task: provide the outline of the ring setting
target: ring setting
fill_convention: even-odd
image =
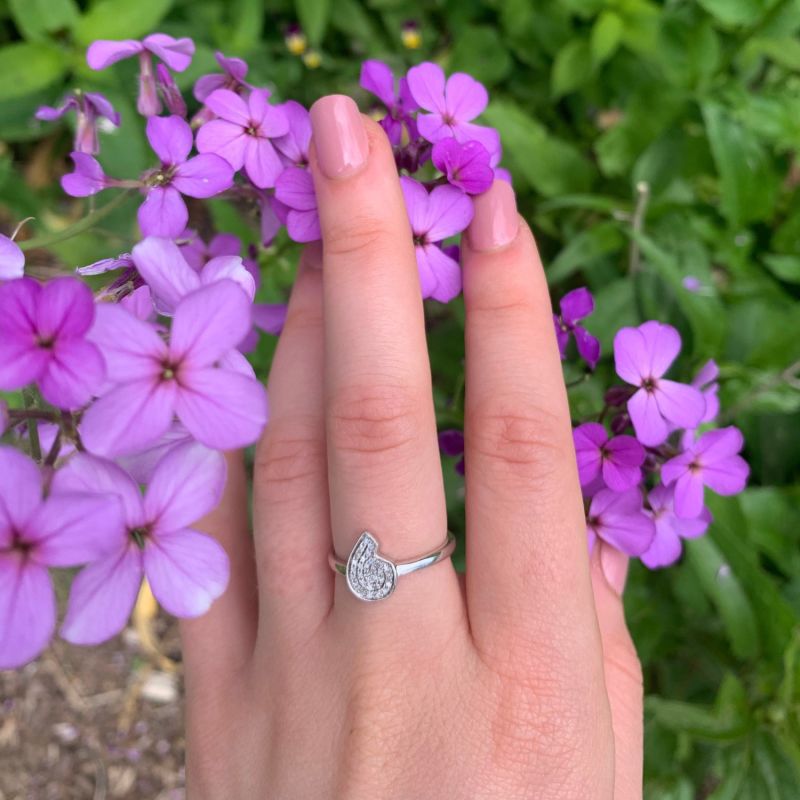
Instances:
[[[347,585],[353,595],[362,601],[371,602],[387,598],[394,592],[399,577],[432,565],[449,558],[455,548],[455,536],[449,531],[445,542],[438,548],[412,560],[400,562],[395,562],[379,553],[380,545],[375,536],[368,531],[364,531],[356,541],[346,561],[340,559],[332,552],[329,557],[329,562],[332,569],[346,578]]]

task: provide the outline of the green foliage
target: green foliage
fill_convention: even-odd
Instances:
[[[279,100],[291,97],[306,103],[329,91],[348,92],[371,103],[357,85],[360,60],[383,57],[398,71],[429,58],[485,81],[493,98],[483,120],[500,129],[522,212],[536,233],[555,299],[575,286],[589,285],[598,306],[586,325],[602,340],[600,382],[610,380],[612,335],[621,326],[653,317],[676,325],[684,336],[683,378],[714,356],[720,366],[723,421],[743,428],[752,484],[740,498],[710,499],[715,520],[707,538],[691,542],[679,566],[655,573],[633,564],[625,602],[644,669],[647,700],[646,797],[650,800],[793,800],[800,795],[800,284],[800,0],[436,0],[135,0],[6,0],[0,7],[0,230],[7,234],[27,214],[31,236],[51,235],[86,215],[86,204],[63,197],[56,179],[65,169],[71,134],[65,125],[33,123],[36,105],[56,102],[70,86],[106,92],[124,115],[120,132],[103,135],[102,163],[116,177],[133,177],[149,163],[148,150],[133,106],[134,64],[94,74],[84,64],[85,45],[94,38],[136,38],[154,30],[193,37],[199,46],[193,67],[178,79],[186,91],[197,76],[214,69],[214,50],[247,58],[253,83],[268,84]],[[439,422],[449,428],[463,422],[463,307],[430,307],[430,344]],[[86,234],[28,254],[36,269],[68,268],[129,249],[135,233],[129,198]],[[264,280],[259,300],[280,300],[291,283],[298,248],[282,239],[261,257]],[[208,233],[216,226],[254,240],[251,210],[217,199],[200,225]],[[288,52],[282,36],[286,26],[299,21],[323,59],[316,71]],[[596,413],[602,401],[597,385],[588,381],[570,391],[575,413]],[[451,525],[463,526],[462,486],[449,461],[445,465]],[[420,50],[403,49],[400,26],[415,18],[423,37]],[[254,358],[261,370],[269,364],[275,341],[264,337]],[[698,279],[700,290],[685,289],[686,278]]]

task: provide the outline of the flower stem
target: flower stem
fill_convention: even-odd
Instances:
[[[42,459],[41,448],[38,431],[38,423],[35,416],[31,415],[27,421],[31,455],[37,463],[41,463]],[[36,405],[36,391],[26,387],[22,392],[24,404],[27,410],[33,410]]]
[[[35,237],[18,243],[23,251],[48,247],[76,236],[90,229],[122,204],[130,195],[132,191],[128,190],[119,194],[111,201],[88,215],[74,224],[60,231]]]

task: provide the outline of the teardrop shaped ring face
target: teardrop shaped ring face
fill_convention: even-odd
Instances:
[[[370,533],[364,531],[356,542],[349,556],[346,567],[346,576],[347,584],[353,594],[360,599],[366,601],[375,601],[388,597],[394,591],[397,581],[397,572],[394,562],[378,556],[378,542]]]

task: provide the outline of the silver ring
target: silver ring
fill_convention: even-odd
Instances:
[[[354,545],[346,561],[340,559],[333,553],[329,553],[329,563],[332,569],[346,578],[348,587],[355,597],[361,600],[370,602],[386,598],[395,590],[398,578],[442,561],[450,557],[455,548],[456,540],[452,533],[448,532],[445,542],[434,550],[412,560],[395,562],[379,554],[379,544],[376,538],[365,530]]]

